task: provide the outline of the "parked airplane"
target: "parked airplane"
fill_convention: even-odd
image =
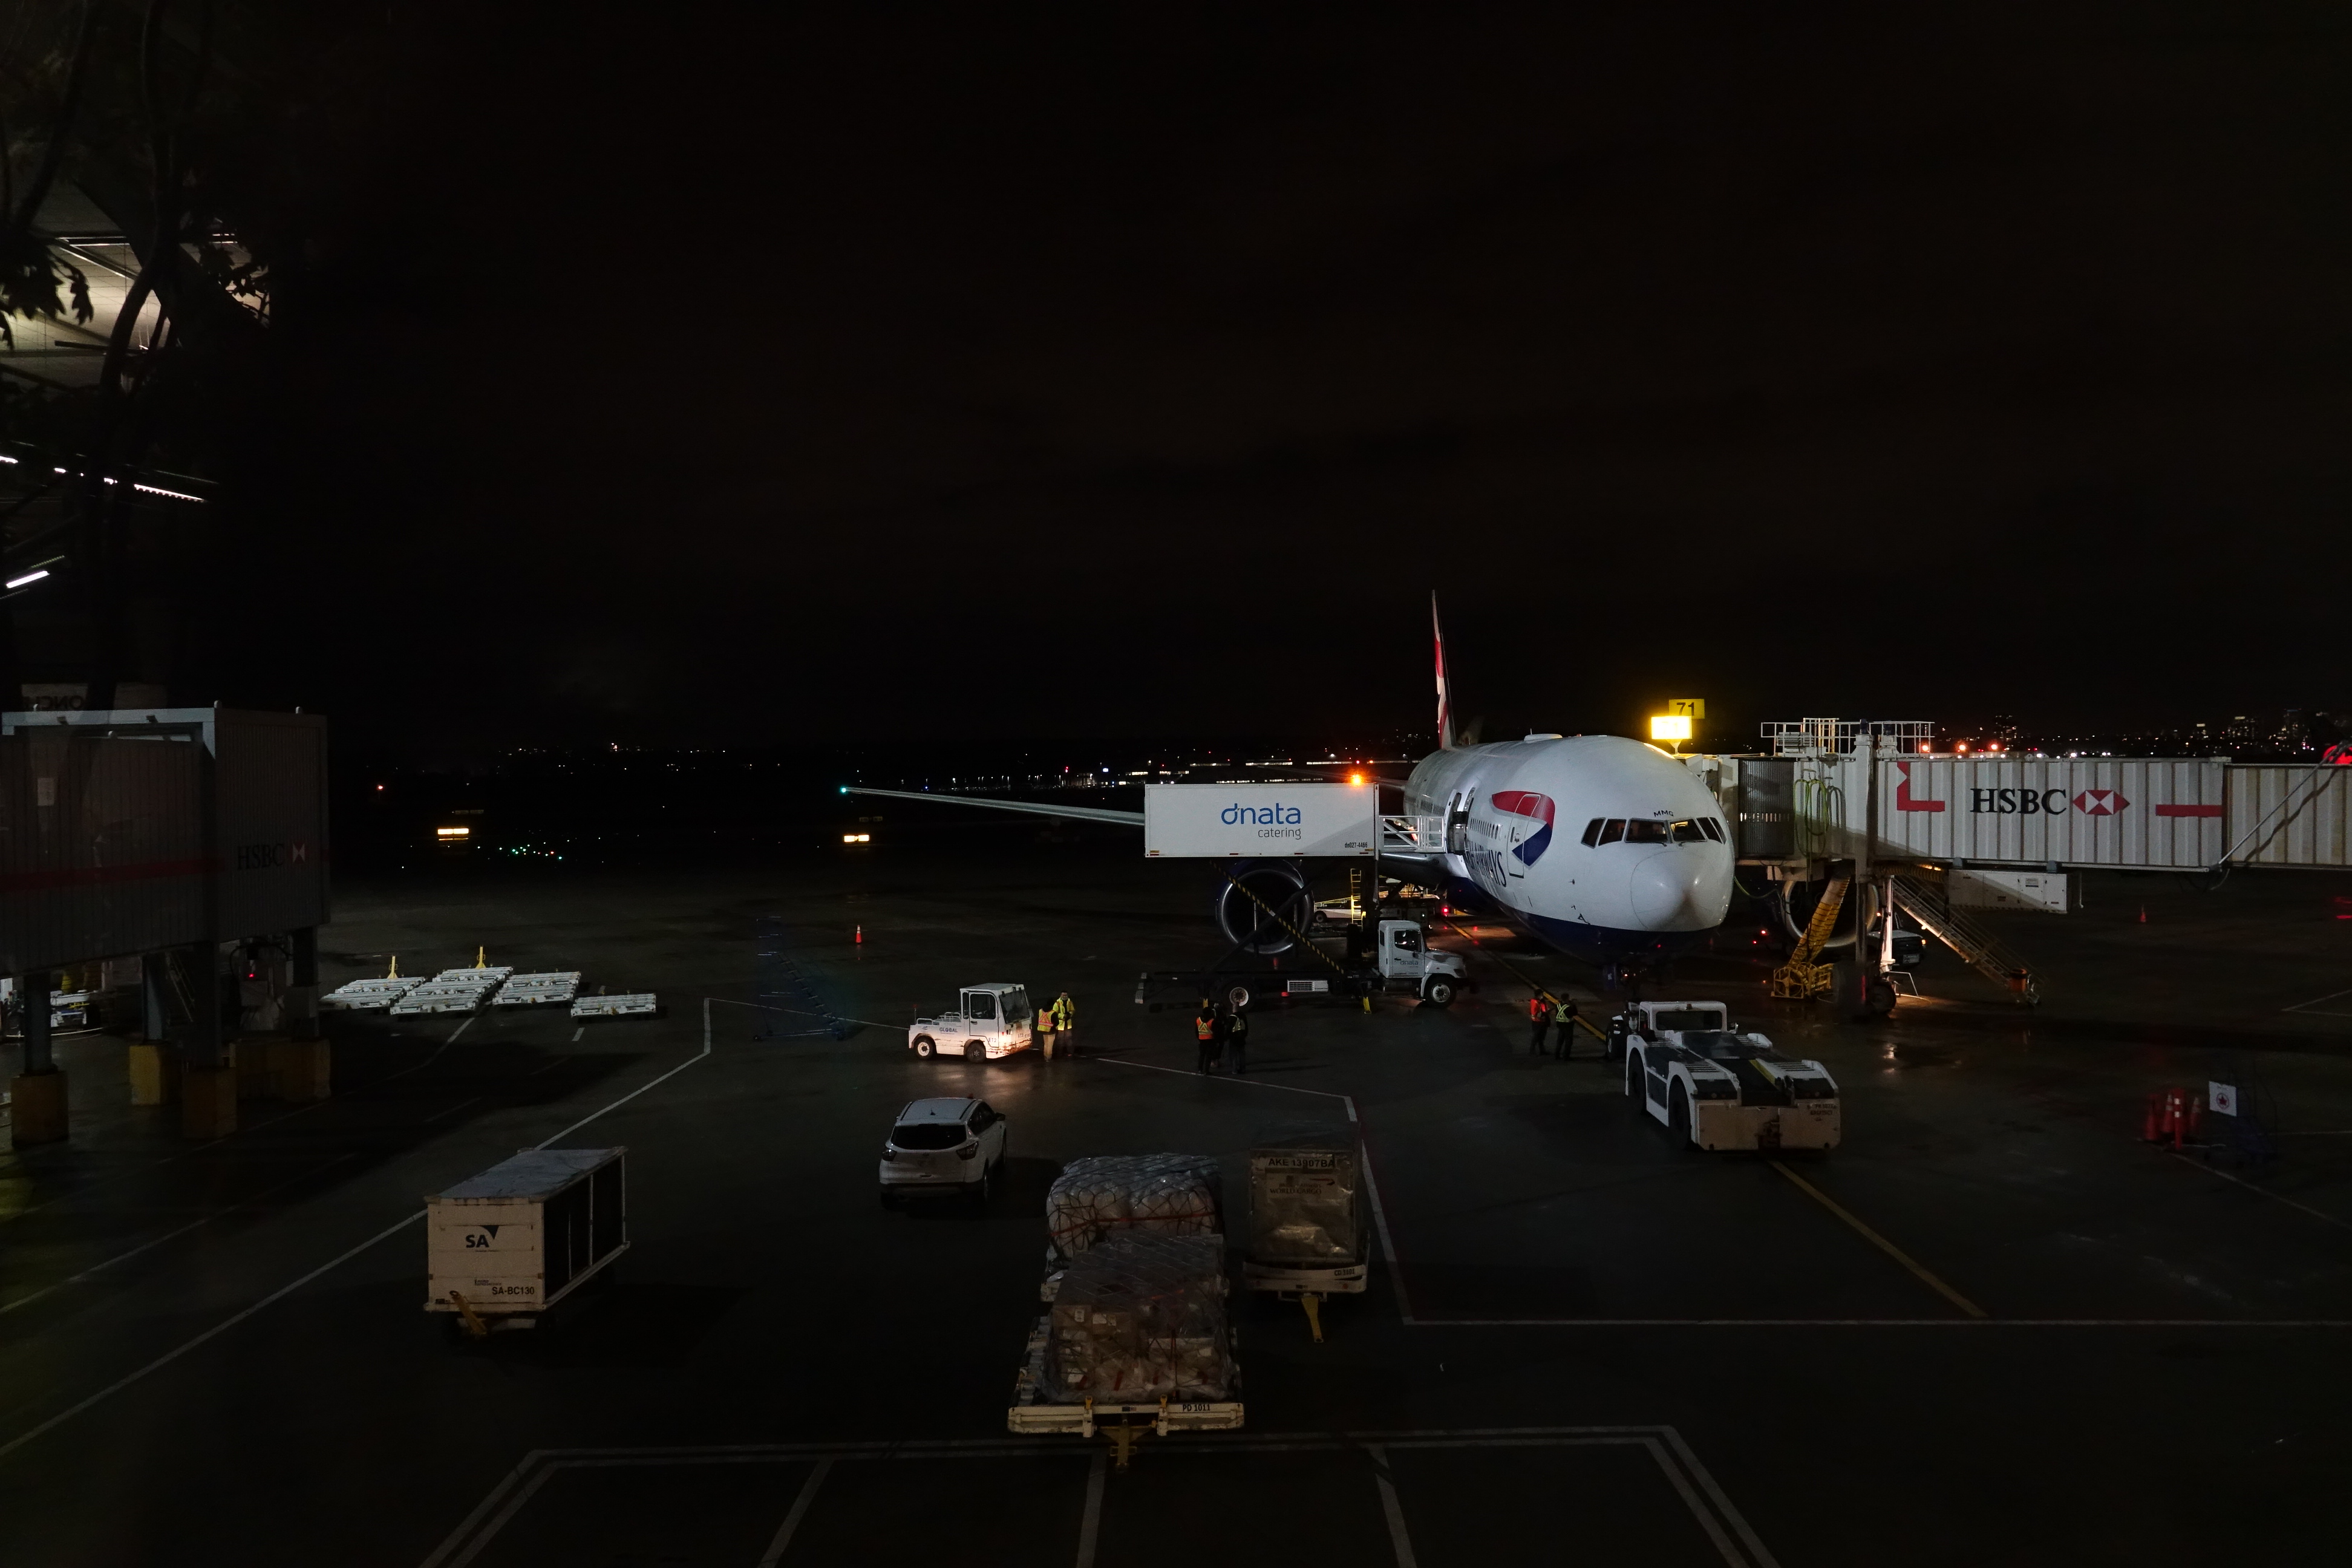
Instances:
[[[1381,866],[1443,887],[1456,901],[1486,909],[1548,945],[1612,970],[1643,969],[1689,947],[1725,919],[1733,886],[1735,853],[1715,798],[1684,766],[1650,744],[1621,737],[1538,734],[1509,742],[1462,745],[1455,739],[1443,637],[1432,595],[1440,750],[1420,761],[1402,787],[1406,832],[1382,835]],[[1219,921],[1232,940],[1265,953],[1291,945],[1255,912],[1268,906],[1297,911],[1288,923],[1305,925],[1306,872],[1294,862],[1266,861],[1232,869],[1216,905]],[[1143,813],[956,797],[957,803],[1142,826]],[[847,793],[938,801],[939,795],[853,787]]]

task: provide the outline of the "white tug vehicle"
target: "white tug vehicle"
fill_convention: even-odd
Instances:
[[[1007,983],[983,983],[961,987],[960,1011],[916,1019],[908,1027],[907,1047],[920,1058],[954,1055],[973,1061],[996,1059],[1032,1047],[1034,1019],[1024,986]]]
[[[1608,1046],[1610,1058],[1623,1057],[1624,1089],[1680,1140],[1706,1150],[1832,1149],[1841,1141],[1842,1117],[1838,1086],[1820,1062],[1784,1056],[1760,1033],[1738,1031],[1728,1020],[1727,1006],[1719,1002],[1664,1001],[1635,1003],[1611,1021]]]

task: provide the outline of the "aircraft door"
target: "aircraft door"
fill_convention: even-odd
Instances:
[[[1445,832],[1445,849],[1447,853],[1460,855],[1467,853],[1470,808],[1475,794],[1456,791],[1449,804]]]

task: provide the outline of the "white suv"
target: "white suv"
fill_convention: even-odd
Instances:
[[[902,1198],[954,1194],[984,1206],[992,1192],[1008,1149],[1007,1119],[982,1101],[968,1098],[933,1098],[910,1101],[898,1114],[881,1156],[879,1170],[880,1201],[885,1208],[895,1206]]]

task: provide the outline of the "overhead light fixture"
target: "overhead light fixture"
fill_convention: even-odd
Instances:
[[[52,574],[45,568],[38,569],[7,581],[5,584],[5,589],[13,590],[48,577]]]
[[[444,826],[436,828],[436,837],[443,840],[465,839],[470,837],[470,826]]]
[[[1677,742],[1687,741],[1692,738],[1693,721],[1689,714],[1654,715],[1650,721],[1652,741],[1663,740]]]

